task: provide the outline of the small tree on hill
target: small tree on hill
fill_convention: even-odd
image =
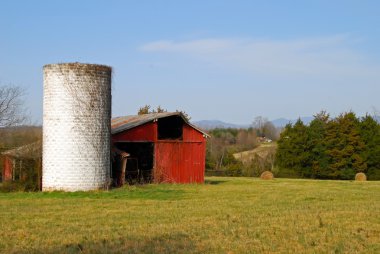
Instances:
[[[138,115],[141,115],[153,113],[163,113],[168,111],[160,106],[160,105],[156,108],[158,109],[152,109],[151,111],[151,106],[149,105],[145,105],[142,107],[140,107],[138,111]]]
[[[150,112],[150,110],[151,106],[149,105],[144,105],[144,106],[139,108],[138,112],[138,116],[139,115],[149,114]]]

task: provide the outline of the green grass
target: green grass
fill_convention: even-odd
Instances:
[[[65,193],[61,192],[43,193],[0,193],[0,252],[7,253],[253,253],[380,253],[380,182],[325,181],[278,179],[270,181],[248,178],[226,178],[208,177],[205,185],[158,185],[130,186],[110,191]]]

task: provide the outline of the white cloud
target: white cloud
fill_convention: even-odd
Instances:
[[[217,66],[217,67],[235,71],[243,71],[255,75],[263,75],[281,78],[287,77],[294,78],[303,78],[324,77],[330,79],[363,78],[379,78],[380,72],[379,63],[373,64],[368,57],[357,52],[353,46],[361,40],[348,35],[345,34],[315,38],[303,38],[292,40],[245,39],[205,39],[177,42],[168,40],[156,41],[142,45],[139,49],[145,52],[152,52],[168,54],[175,54],[182,57],[187,56],[195,57],[204,62]]]
[[[196,40],[185,42],[176,43],[172,41],[166,40],[159,41],[153,42],[143,45],[140,49],[144,51],[156,51],[179,52],[216,52],[228,49],[235,46],[235,41],[231,40],[213,39],[204,39],[202,40]]]

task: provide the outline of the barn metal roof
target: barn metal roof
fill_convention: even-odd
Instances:
[[[180,112],[165,112],[163,113],[154,113],[139,115],[133,115],[117,117],[112,119],[111,124],[111,129],[112,127],[111,133],[114,134],[119,133],[123,131],[131,129],[144,124],[150,122],[157,120],[161,118],[164,118],[172,116],[180,116],[184,121],[186,123],[207,137],[210,137],[207,133],[190,123],[184,115]]]
[[[3,155],[12,157],[17,158],[22,158],[29,159],[40,158],[42,154],[42,142],[41,140],[36,142],[22,146],[9,150],[5,151],[1,153]]]

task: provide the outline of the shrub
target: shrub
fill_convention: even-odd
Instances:
[[[0,192],[6,192],[4,193],[11,192],[25,191],[25,189],[24,184],[19,182],[5,181],[0,186]]]

